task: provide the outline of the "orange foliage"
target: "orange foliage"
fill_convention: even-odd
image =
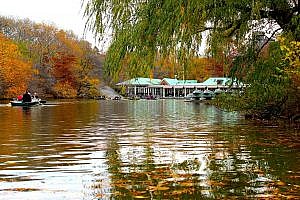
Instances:
[[[210,77],[223,77],[224,75],[224,67],[223,65],[212,58],[202,57],[194,57],[189,59],[185,69],[185,79],[192,79],[200,81],[202,81]],[[160,67],[156,68],[154,74],[158,75],[155,77],[161,78],[168,77],[173,78],[176,74],[178,79],[183,79],[183,75],[184,67],[178,63],[174,57],[170,56],[162,59],[158,59],[155,64],[155,65]]]
[[[212,58],[202,58],[196,57],[191,59],[191,65],[190,69],[191,71],[190,78],[192,79],[196,79],[201,81],[206,79],[210,77],[223,77],[224,75],[223,65]]]
[[[52,73],[53,75],[58,81],[63,80],[68,82],[72,84],[71,85],[75,86],[75,82],[74,69],[74,65],[78,64],[77,63],[77,58],[73,55],[72,55],[65,53],[58,53],[56,57],[53,58],[54,63]]]
[[[31,64],[23,60],[17,45],[13,43],[13,41],[0,34],[0,76],[1,78],[0,83],[1,95],[5,98],[11,98],[23,93],[28,86],[28,84],[31,79],[32,70],[31,68]]]
[[[76,35],[70,31],[61,30],[51,25],[35,23],[29,20],[18,20],[2,17],[0,17],[1,29],[6,36],[1,36],[0,45],[1,45],[0,54],[0,96],[3,97],[4,95],[8,97],[24,91],[30,82],[30,89],[39,90],[39,94],[43,94],[56,95],[59,87],[56,84],[54,89],[52,85],[56,83],[60,85],[63,83],[68,83],[67,85],[72,87],[81,96],[86,98],[85,94],[96,95],[99,82],[98,78],[101,71],[95,68],[101,64],[98,59],[96,50],[92,49],[90,43],[86,41],[78,39]],[[29,64],[22,60],[20,54],[25,58],[29,59],[34,63],[33,70],[29,73],[26,67],[30,68]],[[27,79],[32,76],[32,79]],[[19,47],[17,49],[16,43]]]

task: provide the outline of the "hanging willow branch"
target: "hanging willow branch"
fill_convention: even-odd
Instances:
[[[172,54],[177,57],[178,61],[184,63],[186,58],[180,57],[180,52],[184,51],[188,54],[196,54],[200,48],[203,38],[202,32],[208,33],[209,38],[207,46],[214,52],[213,48],[225,48],[228,40],[235,41],[241,44],[250,39],[247,35],[255,30],[260,32],[265,30],[259,28],[264,21],[275,22],[274,27],[279,26],[285,32],[290,32],[297,41],[300,39],[299,16],[299,6],[298,1],[290,1],[286,0],[278,1],[263,0],[259,1],[247,0],[241,1],[221,0],[223,1],[213,0],[135,0],[83,0],[85,7],[84,15],[87,19],[86,27],[92,30],[94,34],[102,38],[110,31],[112,34],[112,44],[107,54],[106,66],[106,70],[112,76],[119,77],[113,73],[121,73],[125,57],[127,60],[127,69],[129,76],[136,76],[150,70],[158,54],[165,55]]]

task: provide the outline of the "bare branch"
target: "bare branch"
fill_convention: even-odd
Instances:
[[[282,30],[282,28],[279,28],[275,30],[269,38],[268,36],[268,39],[261,47],[257,53],[257,55],[261,52],[264,47],[268,44],[276,33],[280,30]]]

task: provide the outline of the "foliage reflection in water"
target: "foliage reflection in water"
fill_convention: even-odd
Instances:
[[[226,113],[206,104],[194,104],[176,100],[166,100],[146,101],[84,101],[62,102],[49,106],[36,107],[26,110],[4,106],[0,107],[1,144],[0,149],[0,199],[77,199],[131,199],[135,198],[146,199],[216,199],[241,197],[254,198],[299,198],[299,143],[298,130],[290,128],[283,129],[278,127],[257,125],[243,120],[237,113]]]

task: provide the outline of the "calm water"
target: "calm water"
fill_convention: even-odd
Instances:
[[[209,105],[188,103],[178,100],[161,100],[153,101],[142,100],[138,101],[87,101],[53,102],[49,105],[24,109],[2,104],[0,108],[0,199],[160,199],[213,199],[236,198],[258,198],[271,199],[300,198],[300,145],[299,130],[292,128],[279,128],[275,126],[257,125],[245,120],[236,113],[225,113]]]

